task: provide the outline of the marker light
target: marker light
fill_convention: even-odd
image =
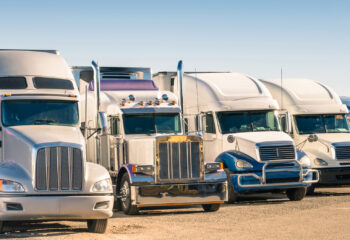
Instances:
[[[171,102],[173,103],[171,104],[176,105],[176,101],[175,100]]]
[[[149,101],[149,105],[153,105],[154,102],[151,100]]]
[[[144,105],[144,101],[141,101],[140,104],[142,107]]]
[[[74,94],[69,94],[69,97],[76,97],[76,95]]]
[[[129,95],[129,100],[131,101],[135,101],[135,99],[134,95],[130,94],[132,95]]]
[[[160,105],[161,103],[160,99],[159,101],[158,99],[156,102],[157,105]]]
[[[125,106],[126,102],[124,99],[121,104],[123,106]]]
[[[168,95],[167,94],[163,94],[162,97],[163,100],[167,101],[168,99]]]
[[[4,94],[5,97],[8,97],[12,95],[9,93]]]

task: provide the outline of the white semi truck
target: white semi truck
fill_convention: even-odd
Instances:
[[[79,112],[79,93],[72,74],[64,59],[56,51],[30,50],[0,50],[0,95],[1,111],[0,134],[0,233],[5,223],[13,221],[40,220],[87,220],[88,229],[93,232],[105,232],[107,225],[107,219],[112,216],[113,198],[111,180],[107,170],[98,165],[86,162],[84,138],[80,131]]]
[[[293,140],[286,134],[280,130],[277,111],[278,105],[261,82],[244,74],[227,72],[190,72],[183,75],[184,106],[186,127],[189,133],[202,132],[204,139],[204,155],[205,161],[215,161],[223,163],[227,174],[229,194],[228,202],[235,202],[239,194],[258,192],[285,191],[290,200],[300,200],[305,196],[306,188],[318,180],[317,172],[313,178],[313,171],[309,169],[310,161],[304,153],[296,150]],[[178,86],[182,79],[181,75],[174,72],[158,72],[153,78],[158,86],[162,89],[180,93]]]
[[[112,177],[115,188],[115,195],[119,202],[118,206],[127,214],[136,214],[140,208],[155,206],[186,205],[201,204],[205,211],[216,211],[226,199],[226,176],[220,164],[214,163],[203,163],[202,138],[195,135],[185,135],[182,128],[181,111],[176,96],[170,92],[160,91],[151,79],[151,70],[146,68],[99,67],[94,61],[91,67],[71,67],[80,88],[81,95],[86,97],[82,102],[80,115],[84,122],[82,126],[87,140],[87,155],[89,160],[94,161],[108,169]],[[96,122],[98,114],[107,120],[103,124]],[[97,128],[104,128],[102,136],[95,134]]]
[[[283,130],[291,135],[297,145],[298,149],[305,151],[311,160],[312,167],[320,172],[320,182],[309,188],[309,193],[313,192],[316,186],[346,185],[350,184],[350,129],[347,119],[348,109],[341,101],[338,95],[330,88],[318,82],[309,79],[295,78],[285,79],[261,80],[270,91],[272,95],[279,103]]]

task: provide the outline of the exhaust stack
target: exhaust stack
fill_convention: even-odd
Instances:
[[[181,59],[178,63],[177,71],[177,75],[179,80],[178,84],[179,90],[178,88],[180,100],[182,124],[183,130],[184,135],[185,133],[185,128],[184,113],[184,109],[183,92],[183,63]]]
[[[98,121],[99,117],[98,115],[100,111],[100,69],[98,64],[93,60],[91,63],[94,73],[94,79],[93,77],[94,83],[94,91],[96,102],[97,103],[96,106],[97,113],[96,118],[96,128],[98,128]]]

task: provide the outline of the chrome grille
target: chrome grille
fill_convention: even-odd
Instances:
[[[294,159],[295,159],[295,149],[293,145],[284,145],[280,146],[263,146],[259,148],[260,160],[264,161],[275,160]]]
[[[337,146],[335,147],[336,159],[339,160],[350,160],[350,146]]]
[[[200,142],[159,142],[159,180],[164,181],[186,180],[193,179],[193,180],[201,178],[201,159]]]
[[[73,191],[82,190],[83,168],[83,162],[81,150],[76,148],[68,147],[48,147],[46,148],[42,148],[38,150],[36,161],[36,172],[35,176],[36,190],[41,191]]]

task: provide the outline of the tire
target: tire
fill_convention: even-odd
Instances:
[[[315,186],[313,185],[309,186],[311,187],[307,187],[307,193],[305,194],[310,195],[314,195],[315,193]]]
[[[220,206],[220,204],[203,204],[202,206],[205,212],[214,212],[219,210]]]
[[[120,187],[121,203],[121,208],[124,213],[128,215],[133,215],[137,214],[139,210],[137,206],[133,205],[132,206],[131,195],[131,189],[130,182],[128,174],[124,174],[122,178]]]
[[[4,222],[2,221],[0,221],[0,234],[3,233]]]
[[[230,176],[230,170],[226,168],[225,170],[227,177],[227,184],[228,190],[227,188],[228,194],[228,198],[227,203],[233,203],[237,202],[238,196],[238,195],[234,190],[232,182]]]
[[[304,187],[305,188],[288,189],[286,192],[287,197],[292,201],[299,201],[303,199],[305,197],[306,193],[306,188]]]
[[[108,223],[108,219],[98,219],[96,220],[87,220],[88,231],[90,232],[97,233],[105,233],[107,228]]]

